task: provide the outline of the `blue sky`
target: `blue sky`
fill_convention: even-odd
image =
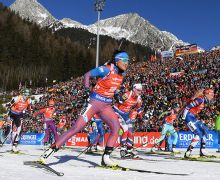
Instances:
[[[209,49],[216,45],[220,45],[220,0],[106,0],[106,4],[104,10],[101,15],[101,18],[110,18],[110,17],[126,13],[135,12],[147,20],[161,30],[165,30],[171,32],[179,38],[186,42],[193,43],[197,43],[201,47],[205,49]],[[55,18],[60,19],[67,17],[86,25],[94,23],[97,19],[97,14],[94,9],[94,0],[38,0]],[[16,0],[0,0],[4,4],[7,6],[11,5]]]

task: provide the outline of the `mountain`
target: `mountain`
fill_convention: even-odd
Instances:
[[[80,28],[84,29],[88,28],[84,25],[80,23],[69,18],[65,18],[60,21],[63,25],[64,27],[65,28]]]
[[[61,20],[57,20],[48,25],[48,27],[52,29],[53,31],[57,31],[61,29],[70,28],[76,28],[83,29],[87,30],[87,26],[84,25],[80,23],[69,18],[64,18]]]
[[[216,46],[215,45],[212,49],[211,47],[211,51],[218,50],[220,50],[220,45]]]
[[[100,21],[100,35],[106,35],[112,37],[116,39],[122,39],[124,38],[129,41],[142,45],[147,46],[158,49],[167,50],[171,47],[175,45],[181,45],[188,44],[179,39],[171,33],[166,31],[160,31],[157,27],[153,26],[150,22],[145,19],[141,17],[136,13],[130,13],[126,14],[120,15],[114,17],[103,20]],[[61,19],[63,20],[58,20],[51,15],[42,5],[35,0],[17,0],[9,7],[14,11],[19,13],[22,18],[30,19],[32,21],[38,24],[42,27],[48,27],[55,31],[65,28],[80,28],[88,31],[94,34],[98,33],[97,32],[97,23],[86,26],[76,21],[67,18]]]
[[[29,20],[38,24],[42,27],[48,26],[58,20],[52,16],[41,4],[36,1],[38,0],[16,0],[10,7],[10,9],[14,11],[19,13],[19,14],[22,18],[29,19]]]
[[[153,48],[159,48],[163,47],[168,48],[172,46],[174,44],[179,45],[183,45],[184,43],[183,41],[179,40],[176,36],[171,33],[165,31],[161,31],[146,20],[138,15],[137,13],[128,13],[130,14],[125,14],[110,18],[103,20],[100,21],[100,34],[110,36],[116,39],[119,39],[124,38],[132,42],[140,44],[145,46],[149,46]],[[93,24],[88,26],[88,30],[91,32],[95,34],[97,30],[96,31],[97,24]]]

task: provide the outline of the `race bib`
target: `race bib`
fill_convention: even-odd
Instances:
[[[192,132],[196,130],[197,128],[194,123],[190,121],[187,125]]]

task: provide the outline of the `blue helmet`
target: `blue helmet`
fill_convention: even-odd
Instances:
[[[129,57],[127,53],[125,52],[119,52],[121,53],[117,53],[115,56],[115,62],[120,61],[118,60],[122,60],[124,62],[128,62],[129,61]]]

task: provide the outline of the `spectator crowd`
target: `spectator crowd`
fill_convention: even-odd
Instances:
[[[200,119],[206,123],[211,131],[214,127],[214,121],[215,117],[219,112],[220,107],[219,98],[220,92],[219,88],[220,80],[220,50],[214,50],[201,53],[184,55],[180,58],[162,59],[159,58],[153,61],[149,61],[134,63],[131,64],[128,71],[122,88],[129,88],[136,83],[142,83],[144,90],[142,97],[144,109],[144,119],[137,119],[134,123],[134,130],[139,132],[152,131],[160,131],[162,126],[163,120],[159,118],[160,114],[172,108],[172,104],[175,102],[180,103],[180,107],[184,107],[186,104],[193,96],[197,90],[209,87],[214,89],[215,93],[215,101],[201,113]],[[52,97],[56,103],[56,122],[60,131],[64,131],[70,127],[75,121],[81,109],[86,101],[86,96],[84,95],[83,76],[70,81],[57,83],[50,87],[32,89],[32,94],[42,94],[38,101],[33,99],[34,103],[32,107],[33,111],[37,110],[47,105],[47,100]],[[43,132],[43,122],[41,118],[37,119],[32,119],[31,115],[27,115],[24,122],[23,129],[24,132]],[[174,126],[180,131],[188,129],[180,117],[175,123]],[[12,95],[17,95],[18,92],[13,91]]]

